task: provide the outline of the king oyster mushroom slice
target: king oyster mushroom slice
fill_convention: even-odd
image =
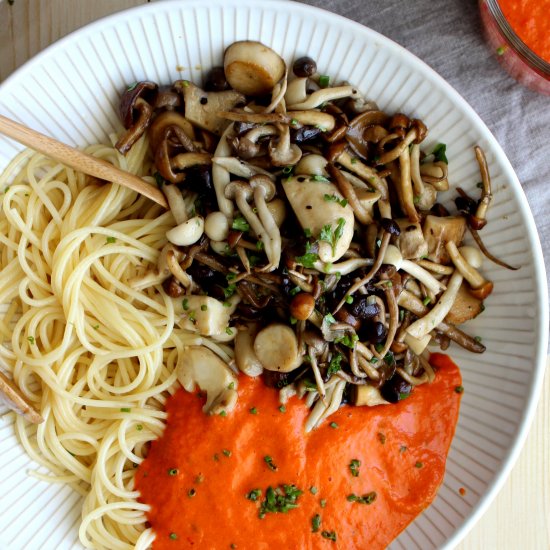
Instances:
[[[234,348],[235,352],[235,361],[240,371],[251,377],[258,377],[263,371],[263,367],[254,350],[254,341],[257,331],[257,327],[253,324],[249,324],[244,327],[240,328],[237,333],[235,339],[235,344]]]
[[[236,295],[229,300],[230,307],[226,307],[223,303],[212,297],[195,295],[187,295],[184,300],[178,299],[173,300],[175,312],[180,315],[186,315],[190,318],[194,319],[194,326],[202,336],[213,336],[225,334],[226,330],[229,325],[231,315],[234,311],[238,302]]]
[[[178,380],[186,390],[190,392],[194,391],[196,385],[207,394],[207,399],[202,411],[213,415],[230,412],[234,409],[238,398],[237,391],[238,379],[220,357],[204,346],[188,346],[176,370]]]
[[[183,91],[185,108],[185,118],[197,126],[221,136],[228,123],[226,119],[219,117],[218,113],[222,111],[229,111],[234,108],[237,104],[245,102],[245,98],[242,94],[235,90],[230,90],[218,92],[206,92],[192,83],[184,80],[176,86]]]
[[[279,323],[274,323],[261,330],[256,336],[254,340],[254,351],[257,357],[264,368],[271,371],[284,372],[282,373],[290,372],[299,367],[302,362],[302,357],[299,351],[297,338],[293,330],[287,325]]]
[[[283,188],[289,202],[303,229],[309,229],[315,238],[321,237],[321,231],[331,234],[332,242],[320,241],[318,254],[321,261],[332,263],[338,261],[348,249],[353,237],[354,221],[354,214],[352,208],[347,204],[343,203],[343,197],[335,185],[329,182],[320,181],[304,176],[296,176],[283,181]],[[326,200],[326,196],[338,198],[335,200]]]
[[[277,83],[284,77],[286,70],[285,62],[276,52],[267,46],[257,41],[238,41],[230,45],[226,50],[224,56],[224,67],[226,79],[234,90],[247,95],[261,95],[269,93]]]

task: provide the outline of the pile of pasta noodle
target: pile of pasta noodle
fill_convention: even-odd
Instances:
[[[163,405],[167,396],[175,391],[176,369],[186,345],[200,343],[200,338],[179,328],[171,299],[154,287],[136,291],[135,281],[156,263],[160,251],[166,243],[165,232],[174,225],[173,215],[125,188],[92,180],[43,156],[27,151],[20,154],[0,177],[1,201],[0,224],[0,305],[0,362],[45,420],[32,429],[22,417],[16,418],[16,431],[29,456],[48,469],[49,474],[33,473],[51,482],[67,483],[84,496],[80,538],[85,547],[112,550],[149,547],[155,535],[145,526],[146,505],[139,503],[133,485],[135,467],[141,462],[148,442],[161,434],[166,416]],[[91,146],[85,151],[141,176],[152,173],[146,140],[140,141],[125,158],[109,146]]]

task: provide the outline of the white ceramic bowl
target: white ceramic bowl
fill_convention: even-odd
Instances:
[[[247,38],[261,40],[290,60],[305,53],[316,59],[320,70],[334,78],[350,80],[386,111],[410,113],[426,122],[430,131],[429,142],[447,142],[451,183],[474,192],[479,177],[472,146],[479,143],[486,152],[494,183],[494,202],[489,213],[489,225],[481,232],[488,247],[507,262],[523,266],[519,271],[508,271],[486,262],[485,272],[496,284],[484,313],[468,325],[468,332],[482,336],[488,350],[481,357],[453,347],[450,353],[462,369],[465,391],[456,435],[449,455],[444,483],[434,503],[390,547],[396,549],[452,548],[475,523],[499,490],[519,453],[533,415],[541,386],[547,345],[548,299],[541,249],[526,199],[508,160],[489,130],[463,99],[430,68],[395,43],[365,27],[328,12],[292,2],[238,0],[164,1],[119,13],[88,26],[53,45],[25,65],[0,87],[0,112],[66,142],[80,146],[108,139],[106,135],[118,126],[116,108],[119,94],[126,84],[142,78],[167,83],[181,77],[200,82],[206,69],[221,62],[224,47],[236,40]],[[0,547],[12,550],[78,548],[77,527],[80,516],[78,497],[65,487],[43,483],[25,475],[33,467],[13,436],[11,415],[0,418],[0,478],[3,482],[0,497]],[[0,137],[0,170],[22,147]],[[459,495],[459,487],[467,488],[464,496]]]

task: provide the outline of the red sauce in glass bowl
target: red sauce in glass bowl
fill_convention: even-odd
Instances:
[[[488,43],[495,53],[501,65],[517,80],[529,88],[540,93],[550,95],[550,0],[479,0],[481,18]]]
[[[515,32],[528,47],[540,57],[546,61],[550,62],[550,0],[498,0],[502,11],[504,15]]]
[[[462,390],[460,371],[446,355],[432,354],[430,361],[437,370],[435,382],[416,387],[410,397],[390,406],[364,407],[342,407],[321,426],[309,434],[304,433],[303,426],[309,411],[301,401],[294,397],[281,410],[277,392],[265,386],[260,380],[242,377],[239,383],[239,400],[236,410],[224,417],[205,415],[202,411],[203,398],[180,390],[167,401],[168,421],[163,435],[152,443],[148,457],[138,468],[135,479],[142,501],[152,506],[147,518],[156,534],[153,550],[179,550],[189,548],[205,550],[329,549],[383,549],[420,513],[432,502],[443,479],[447,454],[456,426]],[[267,502],[268,488],[281,491],[285,484],[294,485],[302,492],[285,513],[269,511],[262,517],[262,503]]]

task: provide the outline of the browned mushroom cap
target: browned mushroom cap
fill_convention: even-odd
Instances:
[[[172,86],[161,86],[152,104],[154,110],[174,110],[182,105],[182,99],[181,95],[172,89]]]
[[[350,123],[346,135],[346,139],[354,152],[361,158],[366,159],[368,154],[368,141],[377,142],[388,133],[383,127],[388,121],[389,116],[381,111],[366,111],[353,119]],[[372,128],[381,128],[382,132],[378,131],[380,135],[374,133]]]
[[[166,111],[157,116],[149,127],[148,134],[150,145],[153,151],[156,151],[161,143],[170,138],[174,139],[172,145],[182,145],[186,150],[190,151],[196,149],[193,143],[195,139],[195,132],[192,124],[179,113],[171,111]]]
[[[114,147],[122,154],[126,154],[132,146],[143,134],[151,121],[153,109],[149,101],[154,101],[158,88],[156,83],[148,81],[143,81],[132,85],[123,93],[119,106],[119,113],[122,122],[127,131],[119,140]]]

